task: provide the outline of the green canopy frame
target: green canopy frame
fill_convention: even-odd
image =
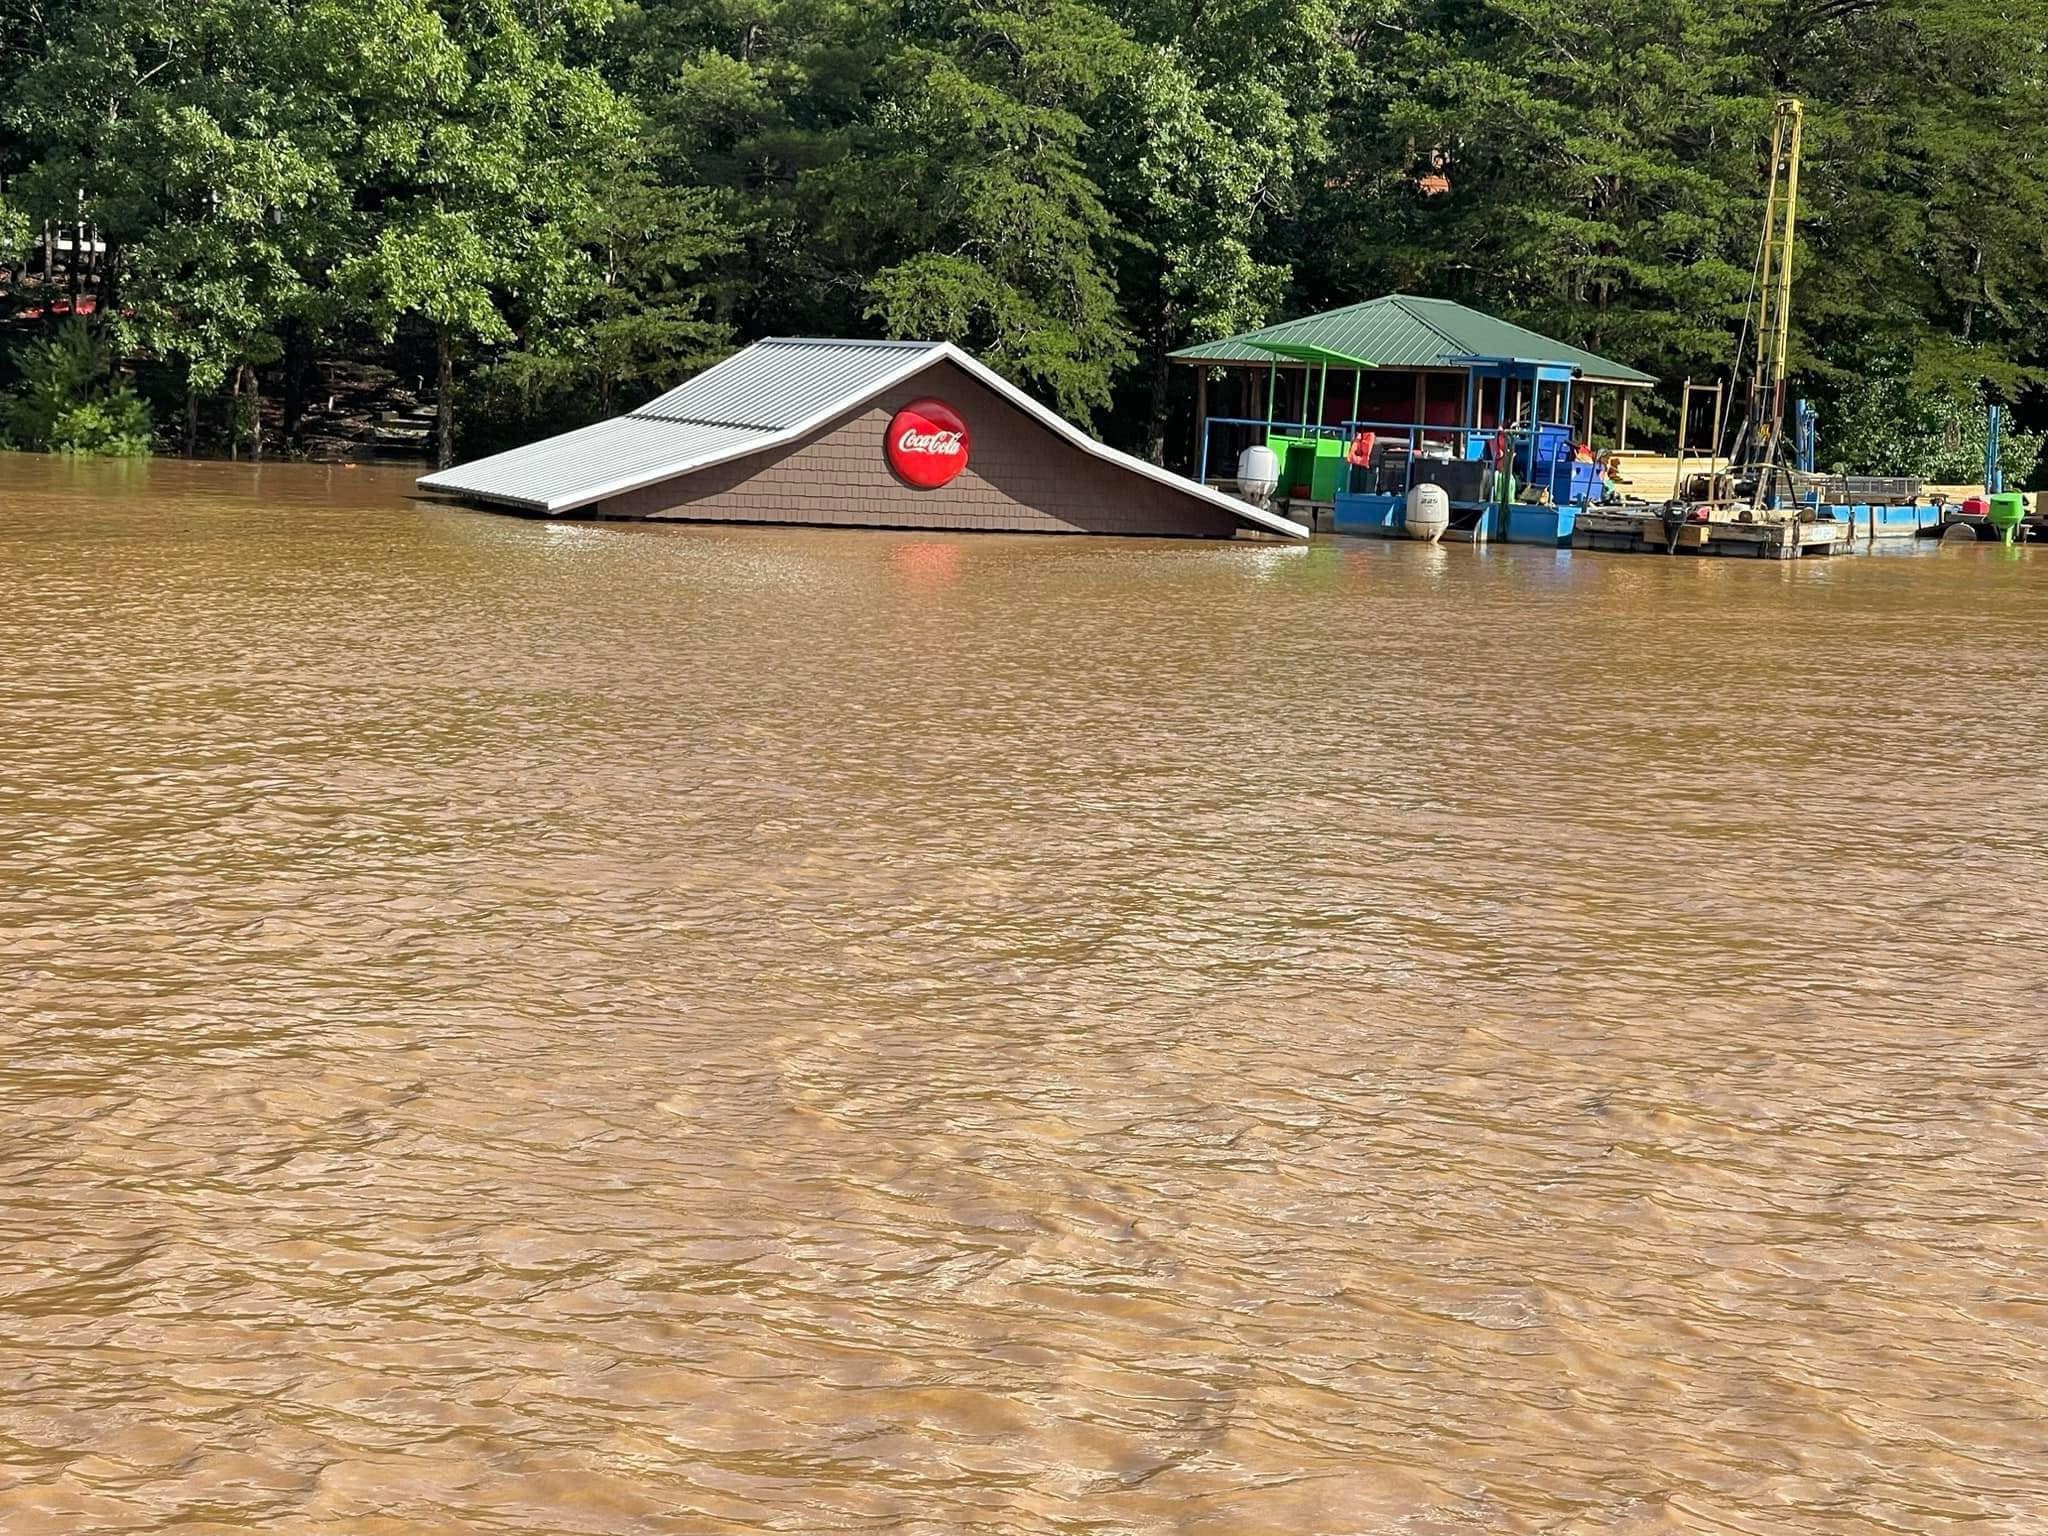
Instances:
[[[1361,393],[1363,370],[1377,366],[1372,360],[1328,348],[1303,343],[1248,341],[1247,346],[1270,355],[1267,427],[1270,434],[1273,423],[1277,392],[1277,368],[1279,359],[1284,358],[1313,366],[1320,363],[1322,368],[1317,402],[1316,422],[1321,422],[1325,413],[1329,369],[1332,364],[1354,368],[1354,396],[1351,415],[1356,418]]]

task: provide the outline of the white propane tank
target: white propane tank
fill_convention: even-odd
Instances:
[[[1450,502],[1447,492],[1441,487],[1432,483],[1415,484],[1408,492],[1405,505],[1405,527],[1410,536],[1432,544],[1437,543],[1450,526]]]
[[[1272,449],[1262,444],[1255,444],[1243,450],[1237,463],[1236,480],[1240,498],[1263,509],[1271,500],[1279,484],[1279,465],[1277,456]]]

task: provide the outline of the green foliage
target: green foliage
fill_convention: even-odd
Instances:
[[[147,456],[151,448],[151,421],[147,404],[130,388],[122,384],[98,399],[80,403],[63,412],[52,426],[47,446],[53,451],[78,456],[133,457]]]
[[[25,260],[31,237],[28,220],[17,204],[10,203],[4,195],[0,195],[0,263],[9,264]]]
[[[1771,99],[1746,57],[1755,8],[1738,0],[1444,0],[1405,5],[1390,48],[1369,62],[1367,88],[1343,108],[1337,133],[1339,169],[1312,212],[1329,254],[1318,279],[1334,290],[1435,292],[1494,309],[1627,362],[1675,372],[1708,370],[1725,358],[1741,311],[1761,215],[1760,138],[1768,129]],[[1431,195],[1417,184],[1440,159],[1449,190]]]
[[[471,447],[589,419],[631,404],[758,334],[878,334],[958,340],[1059,408],[1157,454],[1176,406],[1170,350],[1277,318],[1398,289],[1459,298],[1675,380],[1719,374],[1729,363],[1755,256],[1771,103],[1793,93],[1808,103],[1792,353],[1800,387],[1845,400],[1827,450],[1902,462],[1920,451],[1927,399],[2040,399],[2048,368],[2048,7],[1969,0],[891,0],[39,0],[0,11],[0,255],[18,255],[42,221],[93,223],[113,246],[120,344],[173,365],[197,392],[349,342],[465,371]],[[1902,394],[1888,405],[1855,392],[1895,373]]]
[[[1841,391],[1831,412],[1822,415],[1822,460],[1825,465],[1843,464],[1874,474],[1916,476],[1934,484],[1969,484],[1983,481],[1988,417],[1984,401],[1914,386],[1908,368],[1900,364],[1858,380]],[[1999,460],[2007,483],[2016,488],[2038,485],[2047,433],[2015,430],[2009,421],[2001,432]]]
[[[72,320],[48,338],[17,348],[12,358],[18,382],[0,417],[6,441],[15,448],[31,451],[110,456],[140,456],[150,452],[149,409],[130,387],[113,376],[114,351],[106,338],[85,322]]]
[[[1781,0],[1779,68],[1787,86],[1811,98],[1807,178],[1811,215],[1802,221],[1806,266],[1795,316],[1816,344],[1811,357],[1823,375],[1840,352],[1903,361],[1916,388],[1966,396],[1986,383],[2008,396],[2043,380],[2043,349],[2048,340],[2048,156],[2048,7],[1990,5],[1978,0],[1900,0],[1802,8]]]
[[[990,7],[956,24],[973,39],[966,48],[914,50],[900,56],[891,95],[851,137],[851,153],[809,175],[807,193],[830,221],[844,251],[881,251],[887,260],[866,282],[864,313],[890,336],[960,341],[1010,377],[1037,387],[1066,412],[1084,419],[1107,403],[1113,372],[1131,355],[1111,276],[1101,258],[1111,223],[1078,155],[1086,124],[1060,102],[1083,107],[1100,87],[1102,59],[1122,43],[1116,31],[1083,7],[1055,0],[1050,6]]]
[[[357,196],[350,221],[355,237],[333,269],[333,283],[348,307],[387,339],[408,318],[469,344],[509,344],[525,321],[557,313],[576,282],[570,224],[590,214],[589,167],[611,164],[623,149],[630,116],[595,70],[569,61],[570,46],[594,24],[591,6],[544,9],[541,24],[502,0],[437,10],[421,0],[376,0],[368,5],[323,0],[309,21],[314,76],[357,107],[337,147],[346,182],[375,194]]]
[[[578,282],[560,311],[479,372],[468,390],[473,425],[465,439],[471,450],[492,451],[539,434],[597,420],[666,389],[731,351],[731,328],[707,317],[699,275],[705,266],[735,249],[717,195],[700,189],[673,189],[659,185],[644,165],[626,165],[598,185],[588,213],[571,228]]]

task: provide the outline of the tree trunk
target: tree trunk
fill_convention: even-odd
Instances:
[[[184,455],[188,458],[196,457],[199,408],[199,394],[188,367],[185,406],[184,439]]]
[[[1150,392],[1145,440],[1145,456],[1152,464],[1164,466],[1169,403],[1170,367],[1166,342],[1162,337],[1154,343],[1151,371]]]
[[[305,407],[304,375],[307,369],[306,349],[303,325],[295,316],[286,320],[284,328],[284,370],[282,416],[282,435],[287,451],[297,442]]]
[[[121,252],[118,244],[109,239],[104,257],[99,291],[98,312],[110,315],[118,311],[119,279],[118,264]]]
[[[241,439],[237,430],[240,402],[243,390],[243,376],[247,369],[247,364],[238,364],[231,380],[227,433],[230,449],[231,460],[239,460]]]
[[[247,370],[249,405],[251,414],[250,431],[250,449],[252,462],[260,462],[263,455],[261,412],[260,379],[258,369],[251,365]]]
[[[1972,339],[1976,299],[1963,300],[1961,338],[1967,345]],[[1974,248],[1970,269],[1973,278],[1977,280],[1981,293],[1982,287],[1981,275],[1984,259],[1984,249],[1980,246]]]
[[[453,438],[454,422],[452,393],[453,373],[451,340],[446,325],[436,330],[437,379],[436,384],[436,468],[446,468],[453,463]]]

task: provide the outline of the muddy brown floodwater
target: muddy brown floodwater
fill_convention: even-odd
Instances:
[[[393,471],[0,463],[0,1531],[18,1533],[1059,1533],[1063,1536],[2044,1531],[2048,1519],[2048,551],[1931,548],[1793,565],[1323,542],[1311,548],[762,529],[549,525],[409,503]]]

